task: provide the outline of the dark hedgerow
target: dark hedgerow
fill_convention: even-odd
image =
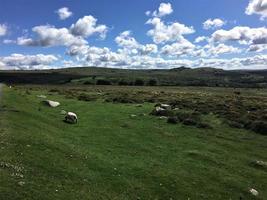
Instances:
[[[158,81],[155,79],[150,79],[147,84],[149,86],[154,86],[158,85]]]
[[[143,86],[144,84],[144,80],[140,79],[136,79],[134,83],[135,86]]]
[[[96,85],[112,85],[111,81],[102,79],[100,79],[96,81]]]

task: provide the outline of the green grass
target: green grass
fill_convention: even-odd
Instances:
[[[250,163],[255,160],[267,161],[267,137],[246,130],[230,128],[222,120],[211,114],[202,117],[214,128],[210,129],[200,129],[180,124],[176,125],[167,124],[166,122],[148,114],[152,109],[154,104],[145,103],[142,107],[138,107],[133,104],[119,104],[108,103],[101,100],[86,102],[51,93],[43,89],[31,90],[28,95],[23,88],[15,89],[4,88],[4,95],[1,103],[0,120],[1,127],[0,132],[0,199],[8,200],[25,199],[146,199],[236,199],[242,197],[246,199],[254,199],[247,191],[251,187],[259,191],[259,199],[267,199],[267,169],[256,168]],[[72,125],[63,122],[64,117],[60,113],[61,109],[77,113],[79,120],[78,124]],[[56,108],[49,108],[40,103],[41,99],[35,96],[39,94],[47,94],[49,99],[60,101],[62,106]],[[130,117],[131,113],[138,117]]]

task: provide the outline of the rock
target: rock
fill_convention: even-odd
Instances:
[[[167,117],[165,116],[160,116],[159,119],[167,119]]]
[[[130,117],[133,118],[138,116],[134,114],[131,114]]]
[[[38,98],[44,98],[42,99],[48,98],[44,95],[37,95]]]
[[[164,109],[170,109],[172,107],[170,105],[166,104],[161,104],[160,107]]]
[[[256,166],[265,168],[266,167],[267,169],[267,162],[257,160],[252,162],[254,163],[253,164]]]
[[[65,117],[65,122],[70,123],[72,123],[73,124],[78,122],[78,118],[76,114],[72,112],[68,112],[66,116]]]
[[[24,181],[20,181],[19,180],[18,185],[22,186],[26,184],[25,183]]]
[[[64,110],[61,110],[60,114],[65,115],[68,113]]]
[[[49,100],[45,100],[47,101],[44,101],[47,105],[54,108],[55,107],[57,107],[61,104],[58,102]]]
[[[252,194],[254,196],[258,196],[259,194],[260,193],[256,190],[252,188],[250,189],[249,190],[250,194]]]

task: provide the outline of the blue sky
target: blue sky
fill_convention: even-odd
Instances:
[[[168,68],[184,66],[191,67],[215,67],[227,69],[258,69],[267,68],[267,30],[266,26],[267,14],[267,0],[171,0],[167,1],[151,0],[50,0],[43,1],[38,0],[0,0],[0,69],[36,69],[81,66],[90,66],[128,68]]]

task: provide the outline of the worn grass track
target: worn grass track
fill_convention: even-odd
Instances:
[[[257,189],[260,194],[258,199],[267,199],[267,170],[262,168],[256,168],[250,163],[255,160],[267,160],[267,137],[241,129],[234,129],[227,126],[217,117],[210,115],[204,116],[214,129],[200,129],[193,127],[181,125],[171,125],[152,116],[142,114],[148,114],[154,105],[146,103],[141,107],[137,107],[133,104],[121,104],[105,103],[101,101],[84,102],[66,98],[41,89],[31,91],[27,93],[21,88],[17,90],[4,88],[4,94],[1,106],[5,108],[0,117],[1,126],[0,173],[0,199],[10,200],[23,199],[181,199],[238,199],[242,197],[246,199],[253,199],[246,190],[251,187]],[[64,117],[60,113],[61,109],[77,112],[80,122],[76,125],[66,124],[62,121]],[[35,96],[39,94],[48,95],[49,99],[60,101],[62,106],[54,109],[46,107],[40,103],[41,99]],[[138,115],[131,119],[131,114]]]

